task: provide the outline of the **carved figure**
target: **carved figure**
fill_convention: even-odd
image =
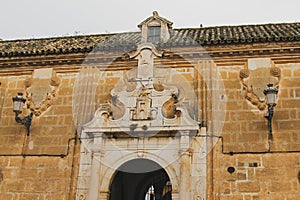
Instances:
[[[120,101],[114,96],[112,96],[108,104],[109,104],[110,108],[110,113],[113,119],[119,119],[123,116],[125,112],[125,108],[124,104]]]
[[[171,95],[173,96],[167,101],[163,104],[162,108],[162,112],[164,116],[164,117],[169,118],[174,118],[177,113],[176,107],[175,105],[178,101],[177,97],[175,95]]]

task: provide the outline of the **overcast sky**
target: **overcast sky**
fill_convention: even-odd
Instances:
[[[152,11],[157,10],[160,16],[164,17],[174,22],[173,28],[190,28],[199,27],[201,23],[204,26],[254,24],[288,22],[293,22],[300,21],[300,0],[209,0],[205,1],[201,0],[0,0],[0,38],[6,40],[17,39],[65,36],[87,34],[96,34],[134,31],[138,31],[137,24],[152,15]]]

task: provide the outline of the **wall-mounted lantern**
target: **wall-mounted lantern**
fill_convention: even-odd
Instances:
[[[30,128],[33,116],[33,114],[32,112],[27,116],[23,118],[18,117],[20,116],[18,115],[22,113],[22,112],[24,104],[26,101],[25,97],[24,99],[23,97],[23,93],[18,93],[18,96],[12,98],[13,102],[13,110],[15,113],[15,122],[23,124],[26,128],[27,133],[28,137],[30,133]]]
[[[273,84],[267,84],[268,88],[263,91],[266,97],[267,104],[268,106],[268,110],[265,114],[265,117],[268,121],[269,135],[269,139],[273,139],[272,130],[272,120],[274,112],[274,108],[276,105],[276,103],[278,91],[274,86],[273,88]]]

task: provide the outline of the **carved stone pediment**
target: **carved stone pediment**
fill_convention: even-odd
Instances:
[[[132,58],[138,59],[138,65],[136,69],[135,77],[130,79],[125,75],[123,78],[123,89],[116,88],[111,91],[111,99],[108,104],[102,106],[96,111],[94,119],[89,123],[84,126],[85,130],[97,127],[103,132],[131,132],[151,131],[155,132],[173,130],[198,130],[198,123],[192,119],[185,109],[177,105],[177,98],[179,94],[177,86],[169,86],[165,85],[159,81],[159,78],[155,77],[154,72],[155,68],[154,63],[154,58],[161,57],[163,52],[158,51],[152,44],[146,43],[138,48],[136,52],[129,55]]]

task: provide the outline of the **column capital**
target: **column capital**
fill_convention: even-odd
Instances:
[[[187,130],[180,130],[179,133],[180,131],[180,136],[189,136],[191,131]]]
[[[106,199],[104,200],[109,199],[110,193],[109,191],[100,191],[99,198],[100,199],[102,200],[103,198],[103,200]]]

